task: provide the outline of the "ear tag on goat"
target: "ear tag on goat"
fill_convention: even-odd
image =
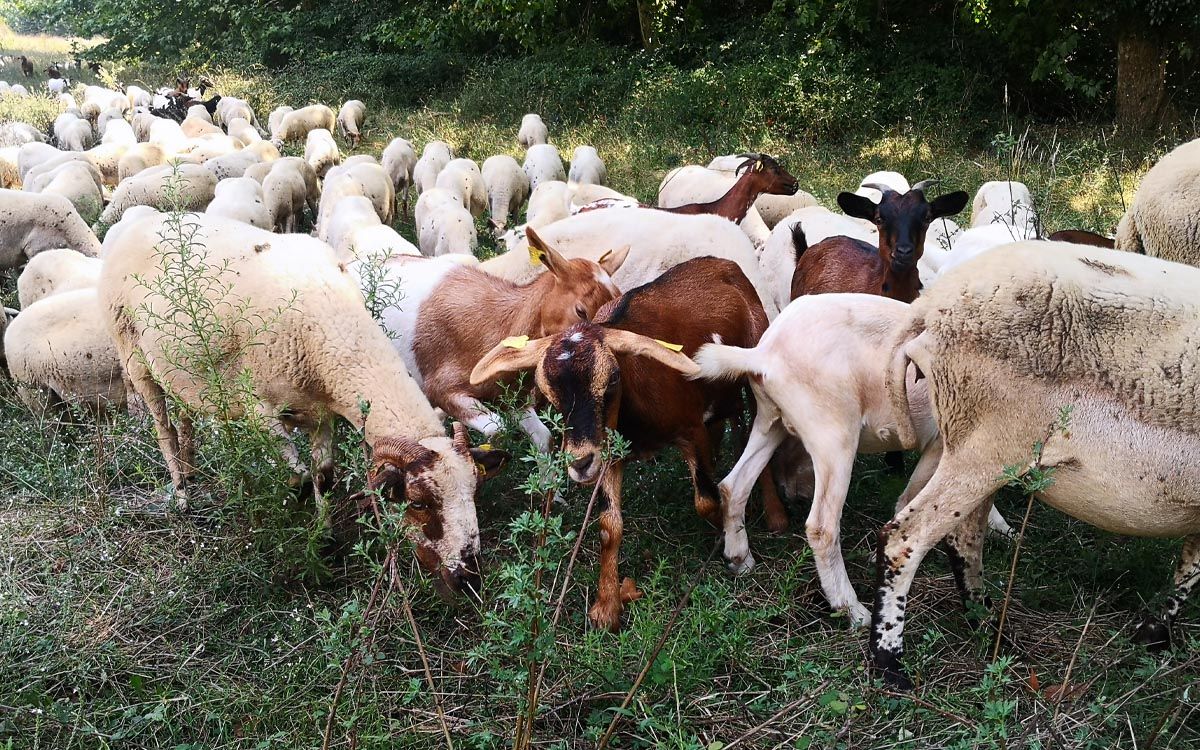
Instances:
[[[528,248],[531,265],[538,266],[543,264],[543,251],[537,248],[530,242]]]
[[[683,346],[679,344],[671,343],[662,340],[654,339],[657,343],[670,350],[677,352],[682,352]]]
[[[503,346],[513,349],[521,350],[525,348],[529,341],[529,335],[522,335],[504,338],[500,343]]]

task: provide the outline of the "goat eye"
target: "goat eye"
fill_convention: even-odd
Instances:
[[[409,510],[421,512],[429,509],[429,505],[427,503],[414,501],[408,504],[408,508]]]
[[[588,318],[586,308],[581,304],[576,304],[575,311],[578,316],[581,320],[585,320]]]

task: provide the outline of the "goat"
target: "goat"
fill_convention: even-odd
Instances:
[[[1086,245],[1110,249],[1114,248],[1114,240],[1090,231],[1074,229],[1070,230],[1060,230],[1049,235],[1046,239],[1052,241]]]
[[[701,203],[693,203],[672,207],[659,207],[659,210],[683,214],[716,214],[739,225],[755,201],[761,194],[784,195],[794,195],[799,189],[798,181],[771,156],[756,154],[742,154],[745,159],[735,172],[741,177],[720,199]]]
[[[946,194],[928,202],[923,191],[935,182],[924,179],[902,195],[883,185],[866,185],[880,190],[882,197],[878,205],[865,196],[847,192],[839,194],[838,203],[847,215],[873,222],[879,229],[879,245],[836,235],[808,248],[799,224],[792,230],[797,261],[792,280],[792,296],[833,292],[854,292],[880,295],[905,302],[915,301],[920,289],[917,265],[924,248],[926,231],[934,219],[959,213],[970,198],[963,190]]]
[[[18,59],[20,64],[20,68],[23,74],[27,78],[33,77],[34,69],[34,63],[24,55],[20,55]]]
[[[51,63],[44,71],[50,79],[58,79],[63,77],[57,63]]]
[[[632,456],[647,456],[670,444],[680,448],[692,474],[696,512],[716,525],[721,517],[719,491],[714,479],[714,452],[725,421],[736,417],[741,411],[743,383],[686,380],[699,371],[687,355],[717,337],[736,346],[754,346],[767,327],[767,317],[755,289],[735,262],[706,256],[679,264],[654,280],[627,292],[601,309],[593,322],[581,322],[559,334],[530,341],[524,337],[502,341],[478,362],[470,377],[471,384],[482,384],[532,368],[539,392],[564,414],[568,428],[564,448],[573,458],[568,471],[572,480],[585,484],[600,482],[607,502],[599,518],[601,533],[601,565],[598,597],[588,613],[595,627],[618,631],[624,602],[640,596],[630,578],[619,584],[617,558],[622,536],[621,493],[624,460],[601,470],[608,430],[616,429],[631,442]],[[786,527],[786,516],[769,476],[764,474],[761,483],[770,527],[779,531]]]

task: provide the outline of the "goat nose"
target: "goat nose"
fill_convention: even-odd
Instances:
[[[594,460],[594,454],[589,453],[589,454],[577,459],[571,464],[571,468],[577,473],[581,475],[585,474],[591,466]]]

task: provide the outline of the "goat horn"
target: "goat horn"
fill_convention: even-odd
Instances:
[[[935,186],[941,182],[937,179],[927,179],[920,181],[914,185],[911,186],[910,191],[925,191],[927,188]]]
[[[875,182],[868,183],[863,182],[860,186],[860,188],[865,188],[877,190],[881,193],[892,192],[897,192],[890,186]]]

